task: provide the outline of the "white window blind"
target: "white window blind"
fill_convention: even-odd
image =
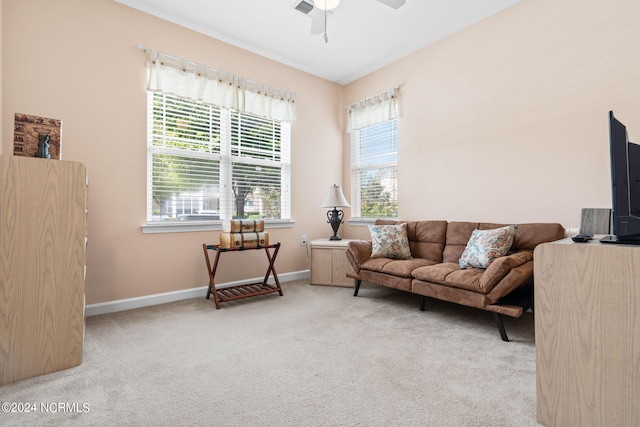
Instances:
[[[290,220],[290,123],[262,118],[168,94],[148,91],[148,157],[147,222],[213,220],[236,218],[259,218],[281,220]]]
[[[352,163],[352,212],[354,218],[394,218],[398,216],[397,185],[398,127],[396,119],[351,131]]]

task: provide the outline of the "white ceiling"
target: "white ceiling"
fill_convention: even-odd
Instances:
[[[396,10],[375,0],[342,0],[328,17],[328,44],[324,40],[322,34],[311,34],[311,18],[294,9],[300,0],[114,0],[129,6],[312,74],[340,84],[346,84],[452,34],[508,7],[522,0],[407,0],[403,6]]]

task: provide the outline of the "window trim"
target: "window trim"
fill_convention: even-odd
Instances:
[[[350,226],[356,226],[367,227],[370,225],[374,225],[377,220],[383,218],[371,218],[355,217],[353,218],[347,220],[347,221]],[[397,220],[397,218],[384,218],[382,219],[389,220]]]
[[[223,219],[219,221],[179,221],[148,223],[142,225],[141,228],[143,234],[156,234],[165,233],[188,232],[213,231],[221,231]],[[293,228],[296,222],[292,220],[265,220],[265,229]]]

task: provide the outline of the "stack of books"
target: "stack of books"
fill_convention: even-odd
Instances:
[[[222,226],[222,231],[220,234],[220,247],[226,248],[245,247],[257,247],[269,244],[268,233],[264,232],[264,220],[239,219],[231,220],[223,221]]]

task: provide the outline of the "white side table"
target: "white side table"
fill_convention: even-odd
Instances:
[[[311,285],[324,285],[346,287],[354,288],[355,284],[353,279],[346,277],[347,272],[352,272],[352,268],[346,257],[345,252],[350,239],[335,240],[323,239],[315,239],[310,242],[311,248]]]

